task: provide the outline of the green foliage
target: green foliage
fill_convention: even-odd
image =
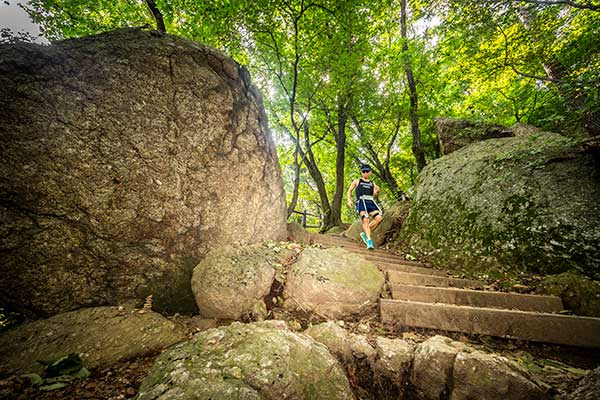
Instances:
[[[344,177],[347,186],[357,176],[358,163],[379,161],[388,168],[397,186],[375,173],[374,179],[382,188],[383,204],[395,202],[394,191],[410,192],[417,175],[408,118],[409,98],[405,80],[398,0],[350,0],[343,3],[331,0],[296,1],[252,0],[155,0],[164,17],[168,33],[190,38],[221,49],[248,67],[265,97],[265,104],[278,147],[287,193],[291,197],[294,178],[294,140],[299,139],[304,150],[311,149],[331,200],[335,191],[336,155],[336,136],[341,123],[345,123],[347,139]],[[434,116],[449,116],[507,124],[522,122],[574,136],[600,117],[600,12],[563,5],[533,4],[513,1],[409,0],[408,48],[419,94],[419,117],[422,147],[429,161],[440,156],[432,121]],[[125,0],[32,0],[25,7],[50,39],[70,38],[128,26],[155,25],[151,14],[143,1]],[[304,163],[300,170],[299,203],[295,209],[306,209],[317,215],[323,212],[317,186]],[[343,206],[345,220],[354,219],[354,212]]]

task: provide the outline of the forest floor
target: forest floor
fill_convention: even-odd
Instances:
[[[412,343],[419,343],[436,334],[440,334],[468,344],[477,349],[506,356],[527,369],[536,383],[544,388],[551,397],[571,392],[579,380],[585,375],[586,371],[600,366],[600,349],[596,350],[503,339],[477,335],[468,335],[452,332],[443,332],[424,329],[393,329],[371,319],[357,322],[338,322],[348,331],[367,336],[372,343],[378,335],[393,338],[401,338]],[[0,380],[0,399],[23,400],[64,400],[68,399],[87,400],[116,400],[129,399],[136,396],[142,383],[158,354],[154,354],[91,371],[90,377],[73,382],[67,387],[51,390],[41,390],[16,375]],[[302,330],[319,321],[304,318],[278,311],[274,317],[292,322],[288,325],[295,329]],[[168,318],[189,328],[191,334],[198,330],[194,325],[194,317],[179,316]]]

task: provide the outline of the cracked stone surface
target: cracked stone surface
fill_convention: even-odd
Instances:
[[[116,304],[126,299],[140,301],[153,293],[155,310],[175,312],[195,312],[196,307],[190,286],[192,270],[210,248],[232,243],[247,243],[286,237],[285,198],[275,147],[270,134],[260,94],[249,82],[249,72],[221,52],[191,41],[137,29],[125,29],[89,37],[58,42],[50,46],[22,44],[0,46],[0,213],[0,248],[3,256],[0,271],[0,292],[5,304],[28,315],[45,316],[86,306]]]

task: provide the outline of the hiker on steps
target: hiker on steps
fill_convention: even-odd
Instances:
[[[373,243],[371,237],[371,231],[374,230],[383,218],[383,213],[375,201],[378,196],[380,189],[375,183],[370,180],[371,172],[370,165],[364,164],[361,167],[361,178],[353,180],[347,193],[348,205],[351,209],[353,206],[352,195],[352,191],[356,189],[356,196],[355,207],[362,220],[363,231],[360,235],[362,239],[366,244],[368,249],[373,249]]]

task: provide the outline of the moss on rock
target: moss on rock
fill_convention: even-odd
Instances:
[[[307,248],[289,270],[284,291],[284,307],[289,310],[313,313],[323,317],[337,319],[351,318],[373,312],[379,298],[384,281],[383,275],[374,264],[360,256],[339,248],[322,249],[314,248]]]
[[[208,330],[197,335],[190,341],[177,345],[159,357],[141,386],[138,399],[145,400],[162,398],[203,399],[354,399],[349,383],[341,367],[325,347],[308,336],[289,331],[283,322],[269,321],[260,323],[247,324],[235,323],[227,327]]]
[[[575,272],[567,272],[561,274],[548,276],[536,286],[536,291],[541,294],[553,295],[561,297],[564,306],[579,315],[600,317],[600,283],[591,280]]]
[[[519,137],[491,139],[471,145],[433,162],[419,175],[414,202],[400,236],[410,251],[425,257],[437,266],[463,268],[470,270],[498,269],[508,266],[518,271],[525,270],[540,273],[560,273],[573,268],[594,276],[600,268],[600,209],[596,206],[600,195],[600,176],[594,163],[593,155],[586,152],[576,141],[551,133],[542,133]]]
[[[284,260],[292,254],[290,250],[276,246],[256,245],[235,247],[229,246],[216,249],[209,253],[194,269],[192,280],[192,289],[201,315],[205,317],[228,319],[238,319],[244,314],[252,312],[269,292],[277,270],[282,270]]]

